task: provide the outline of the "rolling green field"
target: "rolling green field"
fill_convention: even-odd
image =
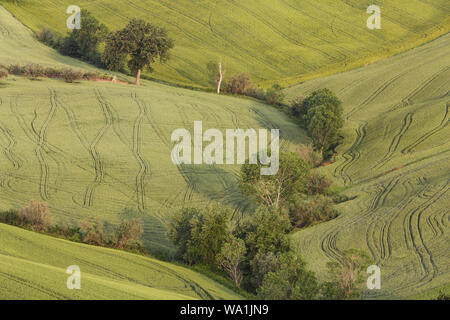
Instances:
[[[172,249],[165,236],[167,218],[175,211],[185,205],[206,205],[212,201],[218,200],[235,208],[236,213],[241,212],[248,206],[248,202],[241,194],[237,185],[238,165],[217,165],[175,166],[171,160],[171,152],[175,143],[171,142],[171,133],[178,128],[185,128],[193,132],[194,120],[202,120],[204,129],[217,128],[223,131],[228,128],[281,128],[281,147],[291,148],[308,139],[303,131],[283,113],[267,105],[250,100],[192,91],[146,82],[140,87],[129,85],[85,81],[73,84],[51,79],[31,80],[24,77],[11,76],[0,84],[0,209],[23,207],[31,198],[48,202],[52,215],[61,221],[72,222],[84,218],[101,218],[110,224],[116,224],[126,217],[140,217],[145,221],[145,246],[158,251]],[[41,50],[40,44],[30,39],[28,45],[36,57],[49,53],[49,60],[55,51]],[[14,38],[13,31],[25,28],[10,17],[15,23],[8,35],[0,35],[0,45]]]
[[[281,128],[282,148],[290,149],[309,140],[303,131],[282,112],[257,101],[181,89],[146,81],[140,87],[102,82],[83,82],[72,84],[50,79],[32,80],[11,75],[7,80],[0,80],[0,210],[23,207],[32,198],[47,202],[56,221],[72,223],[84,218],[105,220],[108,228],[125,218],[140,217],[145,225],[144,244],[153,252],[173,250],[165,235],[167,218],[182,206],[205,205],[215,200],[234,208],[236,215],[247,211],[249,204],[236,187],[238,166],[175,166],[170,159],[172,131],[178,128],[192,129],[194,120],[203,120],[203,128]],[[382,291],[364,293],[365,298],[434,297],[440,288],[448,291],[450,282],[449,209],[450,148],[449,144],[450,34],[402,54],[351,71],[306,82],[286,89],[288,99],[327,86],[343,100],[345,109],[344,144],[338,147],[337,163],[318,169],[339,184],[346,194],[357,198],[339,205],[341,217],[300,231],[293,236],[309,266],[321,276],[325,274],[326,262],[340,259],[343,249],[354,248],[365,250],[382,270]],[[263,84],[279,78],[285,83],[293,83],[324,71],[331,72],[393,54],[445,32],[450,8],[446,1],[413,1],[400,5],[393,1],[382,1],[382,13],[386,12],[382,33],[372,34],[365,27],[367,1],[300,1],[277,1],[275,6],[266,1],[217,2],[214,10],[209,9],[210,1],[195,4],[181,1],[176,6],[162,1],[100,1],[79,1],[113,29],[122,27],[130,17],[144,17],[167,26],[178,43],[168,66],[158,67],[154,77],[184,84],[205,85],[204,71],[207,61],[222,58],[229,74],[247,70]],[[198,274],[174,265],[122,252],[72,243],[0,224],[0,296],[36,298],[238,298],[233,293]],[[0,64],[31,62],[87,69],[92,67],[61,55],[32,39],[32,33],[0,6]],[[1,3],[35,31],[47,27],[64,32],[67,1],[21,1]],[[81,297],[65,288],[65,267],[77,263],[86,273]],[[224,29],[233,25],[237,30]]]
[[[298,232],[295,236],[302,253],[317,271],[323,273],[327,260],[339,260],[344,249],[355,248],[367,251],[382,271],[382,290],[376,294],[367,294],[367,297],[407,297],[434,289],[436,297],[437,288],[445,286],[448,293],[450,280],[450,194],[449,190],[450,170],[449,114],[450,102],[450,33],[438,39],[401,55],[345,73],[311,81],[285,90],[288,96],[306,95],[313,90],[324,87],[331,88],[344,102],[346,123],[344,132],[345,143],[338,147],[337,162],[320,169],[348,189],[344,193],[358,198],[338,206],[343,213],[338,219]]]
[[[285,85],[294,84],[311,77],[341,71],[395,54],[434,38],[450,30],[450,3],[446,0],[422,0],[400,1],[390,0],[376,1],[382,11],[382,30],[370,30],[365,26],[368,16],[366,8],[374,2],[369,0],[301,0],[288,0],[202,1],[134,0],[130,1],[116,0],[80,0],[75,4],[87,9],[113,31],[122,27],[132,18],[141,18],[166,27],[176,43],[171,60],[166,66],[157,65],[153,77],[176,83],[198,86],[207,86],[206,68],[207,62],[222,60],[229,75],[246,71],[260,84],[269,85],[276,80]],[[67,6],[74,4],[71,0],[5,0],[1,3],[34,32],[47,27],[62,34],[66,33]]]
[[[204,276],[185,268],[153,259],[116,250],[85,245],[47,236],[6,225],[0,223],[0,299],[81,299],[85,300],[102,299],[143,299],[174,300],[181,299],[185,300],[198,299],[241,299],[240,296]],[[66,269],[72,265],[77,265],[81,272],[81,290],[68,290],[66,284],[68,276]]]

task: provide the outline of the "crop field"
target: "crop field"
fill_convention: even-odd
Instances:
[[[299,232],[294,236],[302,252],[313,267],[320,272],[324,272],[326,261],[339,260],[343,251],[354,247],[366,251],[382,271],[382,290],[376,295],[367,293],[367,297],[404,297],[442,288],[447,291],[450,280],[450,252],[448,246],[450,238],[450,162],[449,121],[450,95],[450,35],[448,34],[434,41],[403,54],[345,73],[311,81],[285,90],[289,97],[305,95],[318,88],[327,87],[337,93],[344,103],[346,123],[344,132],[345,143],[338,147],[338,156],[333,164],[320,169],[348,189],[344,193],[358,198],[339,205],[342,215],[337,219]]]
[[[212,201],[218,200],[235,208],[237,214],[249,206],[237,187],[238,165],[174,165],[171,160],[171,152],[175,143],[170,140],[174,129],[185,128],[193,133],[194,120],[203,120],[203,129],[214,128],[221,130],[237,128],[281,128],[281,148],[290,148],[308,139],[303,131],[283,113],[267,105],[247,99],[241,99],[185,90],[147,82],[140,87],[100,82],[84,82],[72,84],[50,79],[31,80],[27,78],[11,76],[0,84],[0,209],[21,208],[32,198],[48,202],[52,215],[63,221],[73,222],[83,218],[100,218],[113,225],[125,217],[141,217],[145,226],[145,245],[155,250],[169,249],[165,236],[167,218],[176,210],[185,205],[206,205]],[[36,47],[36,55],[47,54]],[[2,44],[9,36],[2,35],[0,39]],[[24,28],[16,23],[16,29]]]
[[[173,299],[189,300],[194,299],[240,299],[240,296],[204,276],[185,268],[153,259],[116,250],[85,245],[43,235],[6,225],[0,223],[0,298],[5,299],[57,299],[156,299],[160,300]],[[79,266],[81,273],[81,282],[82,290],[67,290],[66,281],[69,276],[65,270],[72,265]]]
[[[157,65],[151,77],[177,83],[195,86],[207,86],[206,66],[208,62],[222,60],[229,76],[235,73],[247,72],[260,84],[269,85],[276,80],[284,85],[295,84],[313,76],[334,73],[392,55],[423,43],[449,31],[450,23],[450,3],[446,0],[422,0],[400,1],[390,0],[376,1],[382,11],[382,30],[369,30],[366,26],[367,15],[366,10],[374,2],[369,0],[301,0],[287,0],[203,1],[133,0],[129,1],[117,0],[79,0],[75,4],[89,11],[112,30],[120,29],[132,18],[142,18],[167,28],[176,45],[172,53],[172,58],[166,66]],[[50,28],[62,34],[66,33],[67,6],[74,4],[72,0],[3,0],[2,4],[20,20],[34,31]]]

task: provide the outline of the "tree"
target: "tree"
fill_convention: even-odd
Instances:
[[[313,272],[306,270],[306,264],[299,255],[291,251],[280,255],[278,264],[276,271],[268,272],[264,277],[263,283],[258,290],[258,294],[260,298],[270,300],[309,300],[317,298],[320,291],[320,286]]]
[[[342,103],[332,91],[326,88],[322,88],[313,92],[307,97],[303,101],[299,100],[296,102],[301,104],[296,109],[299,116],[300,120],[305,120],[306,124],[310,121],[307,117],[309,110],[319,106],[325,106],[327,110],[331,111],[337,115],[342,115],[343,110]]]
[[[210,61],[207,66],[208,77],[211,83],[213,83],[217,88],[217,94],[220,94],[221,86],[225,72],[222,68],[222,62],[218,61],[218,65],[216,68],[216,64],[212,61]]]
[[[359,290],[358,285],[364,282],[365,276],[365,271],[370,262],[368,255],[365,252],[354,249],[350,249],[343,252],[340,263],[334,262],[329,262],[327,266],[332,279],[324,284],[324,296],[329,299],[349,299],[359,297]]]
[[[244,194],[251,196],[258,202],[268,207],[278,208],[283,203],[291,199],[294,194],[305,192],[305,185],[307,177],[309,176],[310,168],[306,161],[297,157],[294,153],[288,152],[280,152],[279,167],[277,174],[273,175],[260,175],[261,163],[255,164],[246,163],[241,167],[240,182],[240,187]]]
[[[92,62],[99,62],[99,57],[98,48],[99,44],[105,40],[108,34],[108,29],[105,25],[101,23],[85,9],[81,9],[81,28],[72,30],[68,38],[65,39],[62,49],[62,53],[72,56],[83,57]]]
[[[341,129],[343,125],[343,120],[340,116],[329,109],[324,104],[309,110],[307,115],[308,123],[308,130],[311,137],[316,148],[323,154],[331,147],[339,141],[340,128]]]
[[[191,238],[188,242],[187,253],[186,251],[185,260],[190,264],[197,264],[214,265],[216,262],[216,257],[220,252],[224,243],[227,241],[230,235],[229,224],[231,214],[229,210],[225,208],[217,206],[213,206],[205,209],[202,211],[201,215],[197,216],[191,221],[192,225]]]
[[[173,220],[169,224],[168,228],[169,230],[168,234],[169,238],[177,247],[176,258],[180,259],[184,258],[187,252],[188,244],[192,237],[193,221],[195,217],[196,221],[201,214],[201,213],[198,209],[192,208],[183,208],[174,216]]]
[[[122,68],[128,58],[127,64],[130,71],[136,74],[136,85],[140,85],[140,79],[141,71],[146,67],[149,71],[153,71],[152,64],[158,59],[162,63],[169,59],[169,50],[174,47],[173,40],[169,38],[165,29],[160,27],[155,26],[142,20],[132,19],[124,29],[111,33],[108,37],[102,59],[109,70],[118,70]]]
[[[244,241],[233,236],[231,236],[227,242],[223,245],[221,250],[217,257],[217,263],[228,273],[229,277],[233,280],[237,287],[240,287],[243,278],[243,274],[240,268],[240,265],[244,258],[245,252],[246,254],[246,249]]]

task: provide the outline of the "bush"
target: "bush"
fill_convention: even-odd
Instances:
[[[2,212],[0,214],[0,223],[4,223],[10,225],[17,226],[21,226],[23,221],[22,220],[19,214],[16,210],[8,210],[10,211]]]
[[[289,205],[289,216],[291,221],[291,225],[295,228],[302,228],[321,222],[327,221],[336,218],[339,214],[337,210],[333,207],[333,201],[329,198],[322,195],[318,195],[309,200],[299,199]]]
[[[55,47],[55,44],[58,43],[58,39],[52,31],[48,29],[44,29],[42,30],[37,32],[36,35],[37,40],[51,47]]]
[[[13,64],[6,67],[8,72],[11,74],[18,75],[23,75],[25,71],[25,67],[17,64]]]
[[[7,70],[2,68],[0,68],[0,81],[1,79],[5,79],[7,78],[9,74]]]
[[[295,117],[301,119],[299,120],[303,120],[300,116],[304,114],[303,109],[304,96],[300,96],[295,98],[291,101],[291,114]]]
[[[99,219],[94,222],[91,222],[87,220],[83,220],[79,222],[79,228],[81,236],[82,242],[93,245],[102,246],[106,245],[107,239],[104,230],[104,223]]]
[[[314,150],[314,148],[312,144],[305,145],[301,144],[303,145],[298,146],[296,150],[297,155],[302,159],[309,163],[312,168],[317,167],[322,163],[323,159],[321,153]]]
[[[35,200],[31,200],[30,205],[25,207],[19,212],[19,216],[21,220],[21,226],[27,225],[31,227],[31,229],[38,231],[47,231],[47,230],[51,223],[47,203],[41,203]]]
[[[66,68],[61,71],[61,77],[66,81],[72,83],[76,80],[79,80],[83,78],[83,74],[84,74],[82,71],[70,69],[71,68]]]
[[[283,102],[284,98],[283,88],[278,84],[274,84],[271,88],[266,91],[266,95],[265,97],[267,102],[274,105],[279,106],[281,106]]]
[[[228,93],[246,95],[250,90],[254,90],[254,86],[250,79],[249,75],[246,73],[242,73],[240,74],[231,76],[229,80],[227,80],[223,88],[224,91]]]
[[[125,220],[119,225],[117,232],[117,242],[116,244],[117,248],[124,249],[126,248],[131,249],[139,249],[142,245],[141,239],[144,232],[142,221],[138,219],[131,219]]]
[[[23,71],[25,76],[28,76],[33,78],[34,79],[38,79],[36,78],[42,77],[46,75],[44,67],[38,64],[29,64],[25,66],[24,71]]]
[[[330,181],[324,176],[317,173],[313,172],[308,178],[306,185],[308,195],[315,195],[319,194],[326,195],[328,192],[328,190],[331,185],[331,181]]]

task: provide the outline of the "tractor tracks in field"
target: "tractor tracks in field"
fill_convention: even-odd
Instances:
[[[406,153],[410,153],[419,145],[425,141],[433,135],[444,129],[448,124],[449,122],[449,113],[450,103],[446,103],[446,109],[444,115],[444,116],[440,124],[433,129],[429,131],[423,135],[415,141],[401,150],[401,153],[405,154]]]
[[[380,167],[381,167],[385,164],[390,160],[391,160],[398,148],[401,141],[403,137],[410,127],[413,121],[413,113],[408,112],[405,116],[402,121],[402,125],[399,131],[393,138],[389,146],[388,150],[384,156],[373,168]]]
[[[367,122],[363,121],[356,130],[356,137],[354,142],[348,150],[344,152],[343,156],[345,160],[336,167],[333,175],[336,177],[340,177],[344,180],[344,184],[351,183],[352,179],[349,174],[347,174],[348,169],[357,161],[359,160],[360,156],[360,151],[359,151],[361,144],[366,137],[367,133]]]
[[[396,75],[387,81],[386,81],[381,85],[373,92],[362,102],[357,106],[355,107],[346,114],[346,118],[348,121],[350,117],[356,112],[360,110],[360,109],[374,101],[377,97],[400,78],[404,75],[411,71],[410,70],[406,70],[406,71]]]
[[[424,201],[406,214],[403,220],[403,229],[404,239],[407,250],[414,252],[420,265],[422,277],[419,281],[396,289],[398,290],[414,287],[415,288],[420,287],[433,280],[438,271],[438,267],[434,261],[432,252],[424,241],[423,230],[424,225],[422,223],[423,213],[443,197],[449,190],[449,180],[447,180],[445,184],[439,187],[429,188],[423,192],[424,194]]]
[[[140,101],[135,93],[132,93],[131,96],[139,108],[139,113],[136,118],[134,124],[133,129],[132,150],[133,154],[139,165],[139,170],[135,178],[136,192],[137,202],[139,211],[143,212],[145,209],[145,178],[149,170],[149,166],[147,162],[141,153],[142,127],[142,123],[145,118],[148,117],[148,111],[146,106],[144,102]]]
[[[447,66],[437,72],[430,77],[428,78],[420,84],[413,90],[404,98],[403,97],[402,101],[394,105],[392,109],[389,111],[391,111],[414,104],[414,98],[422,92],[435,80],[450,69],[450,67]]]
[[[36,145],[34,152],[39,163],[40,169],[39,192],[42,200],[46,201],[50,199],[50,168],[48,158],[52,159],[57,164],[57,173],[55,176],[55,183],[56,187],[55,192],[62,183],[62,178],[65,168],[64,164],[55,156],[56,150],[48,141],[48,129],[56,114],[57,110],[56,95],[53,90],[49,89],[49,97],[50,107],[47,115],[40,129],[35,127],[36,113],[32,121],[28,124],[18,110],[18,97],[11,97],[10,108],[12,113],[15,117],[20,127],[31,142]]]
[[[102,98],[99,94],[98,89],[95,89],[95,95],[104,117],[104,125],[98,132],[94,138],[89,144],[88,149],[90,155],[92,159],[95,176],[94,181],[86,187],[83,199],[83,206],[87,207],[91,207],[93,204],[95,191],[97,187],[103,183],[105,175],[104,165],[97,148],[107,131],[111,128],[112,124],[112,115],[109,106]]]

